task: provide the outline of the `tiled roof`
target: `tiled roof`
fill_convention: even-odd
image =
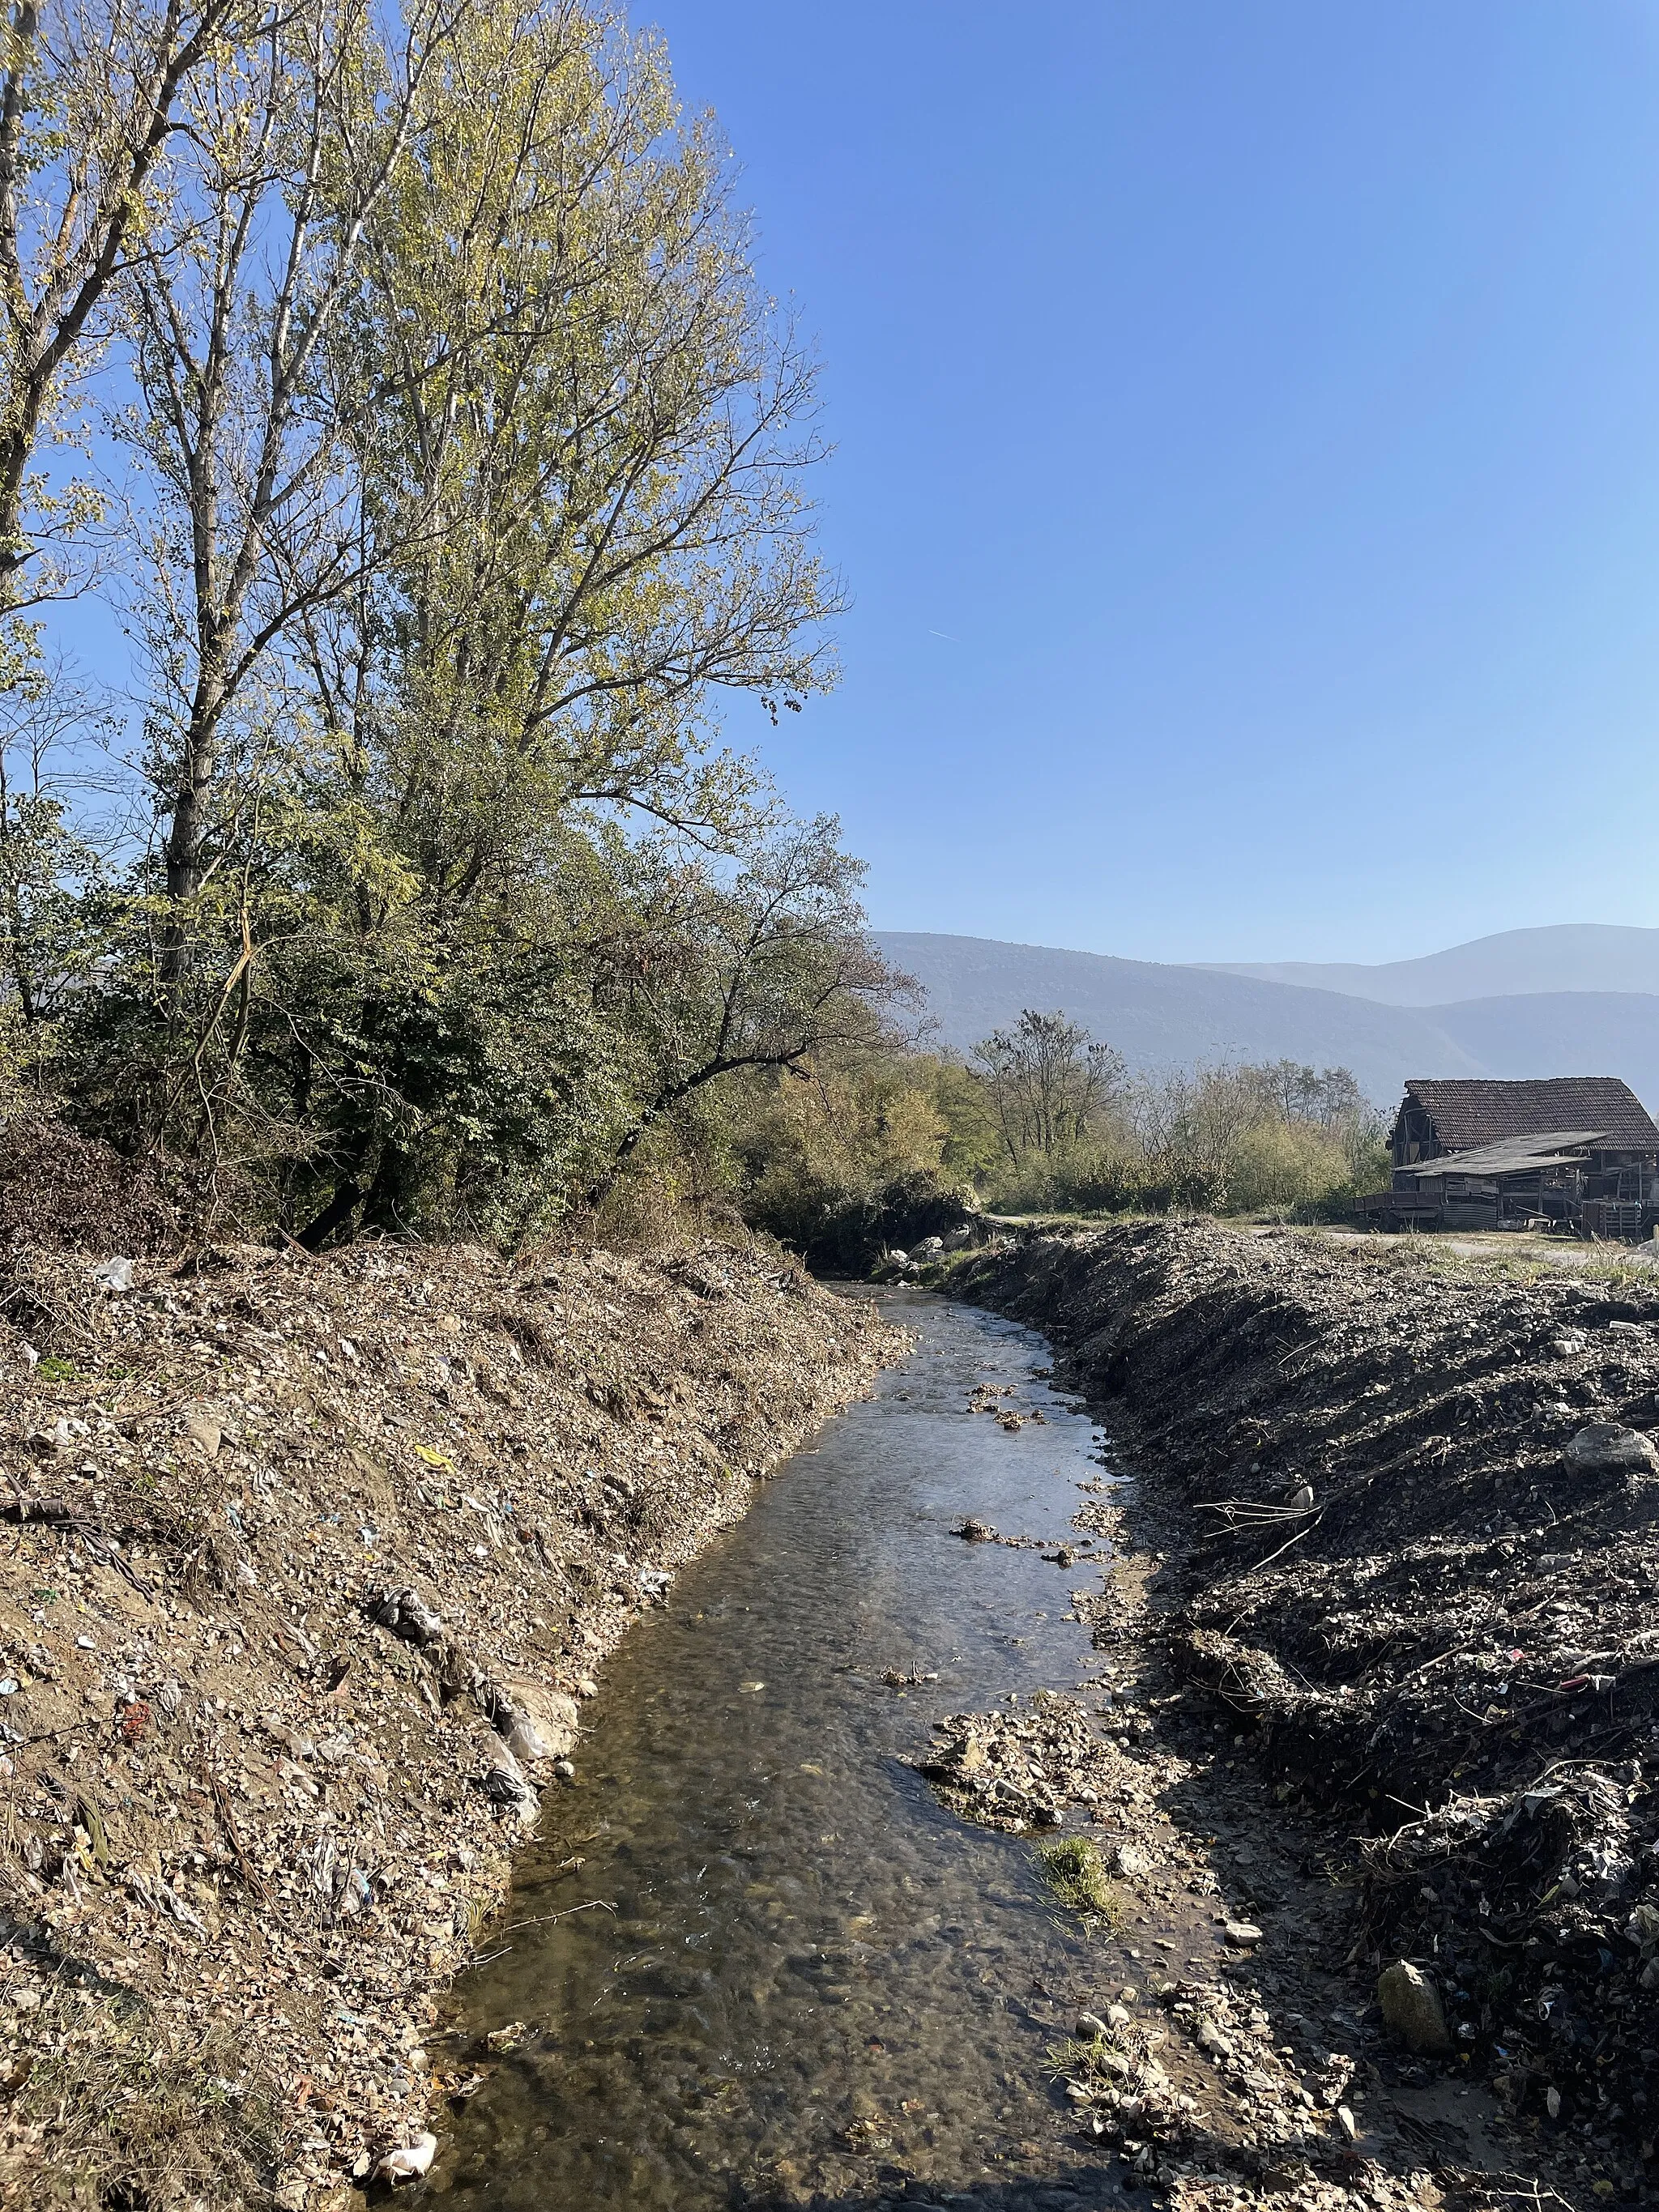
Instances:
[[[1512,1138],[1567,1130],[1596,1130],[1606,1150],[1659,1151],[1659,1129],[1623,1080],[1610,1077],[1583,1077],[1510,1081],[1490,1079],[1408,1079],[1406,1092],[1428,1113],[1440,1146],[1447,1151],[1460,1151]]]

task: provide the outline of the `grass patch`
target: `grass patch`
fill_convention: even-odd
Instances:
[[[10,2102],[0,2138],[0,2194],[9,2206],[74,2203],[103,2206],[152,2207],[184,2204],[268,2205],[283,2129],[280,2096],[228,2024],[216,2023],[186,2048],[173,2044],[141,2013],[60,1981],[34,2018],[37,2054]]]
[[[1088,1918],[1097,1919],[1114,1928],[1121,1924],[1123,1915],[1122,1901],[1107,1877],[1105,1865],[1097,1845],[1089,1838],[1079,1836],[1055,1839],[1039,1847],[1037,1855],[1044,1876],[1061,1904]]]

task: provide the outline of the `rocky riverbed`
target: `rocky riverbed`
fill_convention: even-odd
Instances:
[[[1123,1654],[1121,1749],[1138,1761],[1140,1799],[1210,1864],[1243,1878],[1228,1900],[1267,1937],[1236,1957],[1231,1978],[1257,1988],[1273,2048],[1321,1978],[1359,2092],[1346,2098],[1350,2189],[1425,2184],[1451,2203],[1513,2202],[1644,2203],[1659,2118],[1659,1807],[1653,1785],[1659,1688],[1659,1290],[1639,1267],[1589,1277],[1440,1263],[1395,1243],[1340,1249],[1304,1234],[1142,1224],[1030,1236],[945,1265],[948,1286],[1042,1328],[1062,1349],[1061,1375],[1102,1407],[1140,1477],[1123,1532],[1134,1589],[1108,1585],[1097,1640]],[[997,1769],[995,1737],[963,1717],[951,1790],[963,1807]],[[1109,2067],[1097,2082],[1080,2059],[1076,2087],[1095,2112],[1127,2094],[1135,2118],[1162,2107]],[[1066,1794],[1025,1744],[1009,1778],[1037,1816]],[[1253,2186],[1285,2165],[1260,2126],[1234,2127],[1232,2145],[1256,2159]],[[1224,2176],[1181,2181],[1184,2202],[1227,2202]],[[1191,2116],[1173,2123],[1163,2157],[1174,2178]],[[1469,2160],[1471,2114],[1491,2113],[1485,2154]],[[1527,2176],[1508,2196],[1495,2176],[1506,2161]],[[1368,2143],[1365,2090],[1385,2125]],[[1103,1778],[1071,1761],[1097,1796]]]
[[[586,1757],[580,1715],[599,1662],[712,1532],[742,1512],[757,1479],[868,1382],[900,1340],[868,1309],[832,1298],[777,1254],[738,1241],[647,1258],[592,1250],[519,1267],[480,1251],[369,1247],[319,1260],[249,1248],[106,1266],[73,1251],[11,1250],[0,1263],[0,2203],[348,2204],[365,2185],[425,2171],[447,2078],[432,2031],[445,1989],[487,1930],[539,1799]]]

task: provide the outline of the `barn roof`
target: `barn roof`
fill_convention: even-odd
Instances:
[[[1408,1079],[1406,1093],[1427,1112],[1442,1147],[1460,1152],[1516,1137],[1539,1136],[1571,1129],[1598,1131],[1604,1149],[1659,1152],[1659,1129],[1623,1080],[1610,1077],[1579,1077],[1507,1081],[1480,1079]]]

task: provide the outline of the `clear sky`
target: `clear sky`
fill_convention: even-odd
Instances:
[[[687,102],[718,110],[761,225],[766,274],[819,338],[835,459],[823,476],[825,541],[852,593],[841,690],[770,738],[758,709],[740,703],[727,732],[767,751],[798,807],[835,809],[871,866],[874,921],[1161,958],[1395,958],[1504,927],[1571,920],[1659,924],[1659,10],[1647,0],[1028,0],[1015,9],[971,0],[645,0],[635,18],[661,25]]]

